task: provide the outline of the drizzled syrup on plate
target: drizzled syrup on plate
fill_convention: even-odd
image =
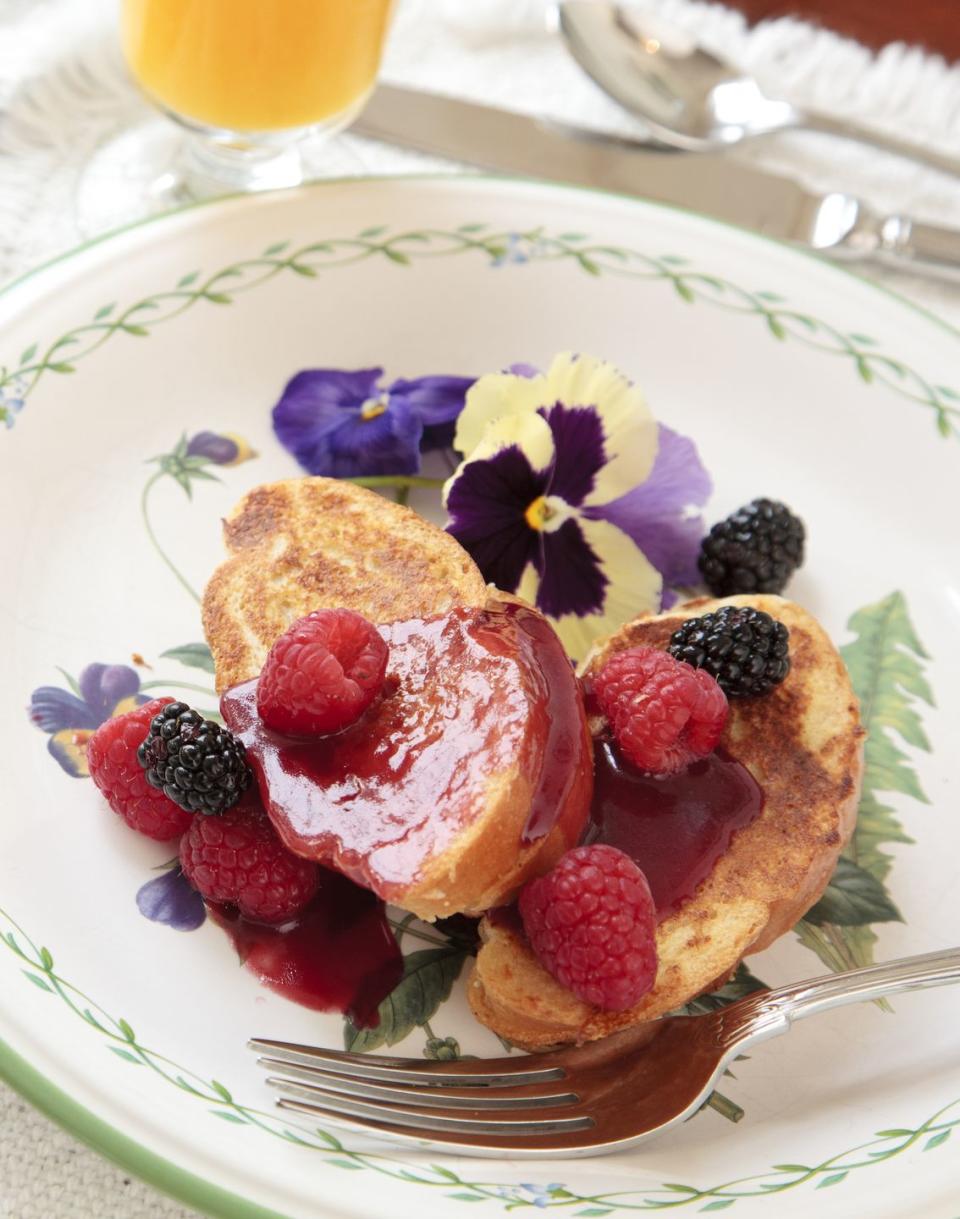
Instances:
[[[210,903],[206,904],[211,917],[229,935],[242,961],[266,986],[289,999],[314,1010],[344,1012],[359,1028],[377,1025],[379,1004],[398,984],[403,972],[403,957],[387,921],[383,902],[342,875],[323,869],[318,893],[298,919],[279,928],[247,920],[233,907]]]

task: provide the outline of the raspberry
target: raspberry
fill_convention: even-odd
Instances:
[[[594,683],[595,695],[622,753],[633,765],[648,773],[662,775],[676,774],[696,759],[708,755],[718,744],[728,713],[727,698],[714,678],[704,670],[696,669],[666,653],[650,647],[636,647],[616,654],[605,664]]]
[[[625,853],[608,845],[582,846],[568,851],[550,873],[528,884],[520,894],[519,907],[525,931],[536,956],[557,980],[583,1000],[604,1010],[619,1011],[632,1007],[653,987],[657,970],[654,903],[644,873]]]
[[[162,792],[149,785],[137,758],[138,749],[148,733],[152,719],[173,700],[166,697],[151,701],[120,716],[108,720],[97,729],[87,744],[87,758],[92,779],[112,809],[124,819],[130,827],[153,839],[166,841],[180,836],[191,823],[191,816],[179,807]]]
[[[181,868],[188,881],[207,900],[235,905],[245,917],[262,923],[279,924],[294,918],[314,896],[320,879],[317,865],[290,852],[279,839],[262,807],[249,795],[218,817],[195,817],[180,843]]]
[[[317,610],[298,620],[273,645],[261,673],[256,691],[259,716],[269,728],[293,735],[312,736],[337,732],[354,722],[368,708],[382,687],[389,649],[375,627],[358,613],[345,609]]]

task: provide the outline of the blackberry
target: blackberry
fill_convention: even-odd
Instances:
[[[766,694],[786,677],[790,667],[788,629],[783,623],[754,608],[727,605],[714,612],[685,621],[671,637],[668,650],[674,657],[711,674],[729,697],[756,696]]]
[[[152,719],[148,734],[138,749],[137,757],[151,786],[162,790],[168,798],[188,812],[212,815],[221,813],[235,804],[250,782],[250,774],[243,744],[227,730],[208,720],[182,702],[171,702]]]
[[[716,597],[742,593],[781,593],[793,572],[803,563],[805,532],[803,523],[781,502],[760,497],[714,525],[701,544],[698,566],[707,586]]]

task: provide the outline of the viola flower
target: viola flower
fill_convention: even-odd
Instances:
[[[281,443],[309,474],[337,477],[416,474],[419,470],[421,450],[449,446],[453,427],[473,378],[433,376],[382,384],[382,367],[353,371],[322,369],[300,371],[289,381],[273,411],[274,430]]]
[[[704,525],[690,511],[708,496],[711,484],[691,442],[654,422],[640,390],[613,366],[591,357],[566,354],[556,357],[547,373],[496,374],[479,379],[470,390],[457,426],[455,445],[465,459],[445,486],[445,502],[450,515],[449,530],[473,556],[486,580],[535,604],[552,621],[571,656],[581,658],[594,640],[639,613],[660,609],[665,581],[694,579],[696,552]]]
[[[242,437],[233,433],[216,433],[209,431],[201,431],[190,438],[186,446],[185,456],[203,459],[214,464],[224,466],[233,466],[256,457],[256,453]]]
[[[177,862],[167,871],[142,885],[136,895],[136,904],[141,914],[148,919],[181,931],[195,930],[205,922],[206,909],[201,895],[190,885]]]
[[[130,666],[94,663],[84,668],[76,682],[68,678],[73,690],[50,686],[36,688],[32,694],[27,713],[34,724],[49,735],[48,750],[65,772],[72,777],[83,778],[89,775],[85,746],[97,728],[107,720],[147,701],[148,697],[140,693],[140,677]]]

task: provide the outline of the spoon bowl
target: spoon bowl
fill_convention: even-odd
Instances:
[[[749,139],[795,128],[810,129],[874,145],[953,174],[960,173],[960,160],[850,121],[795,106],[767,95],[756,79],[698,45],[691,37],[644,11],[626,5],[595,0],[562,0],[558,8],[560,30],[575,60],[606,93],[643,120],[654,141],[690,152],[717,151]]]

